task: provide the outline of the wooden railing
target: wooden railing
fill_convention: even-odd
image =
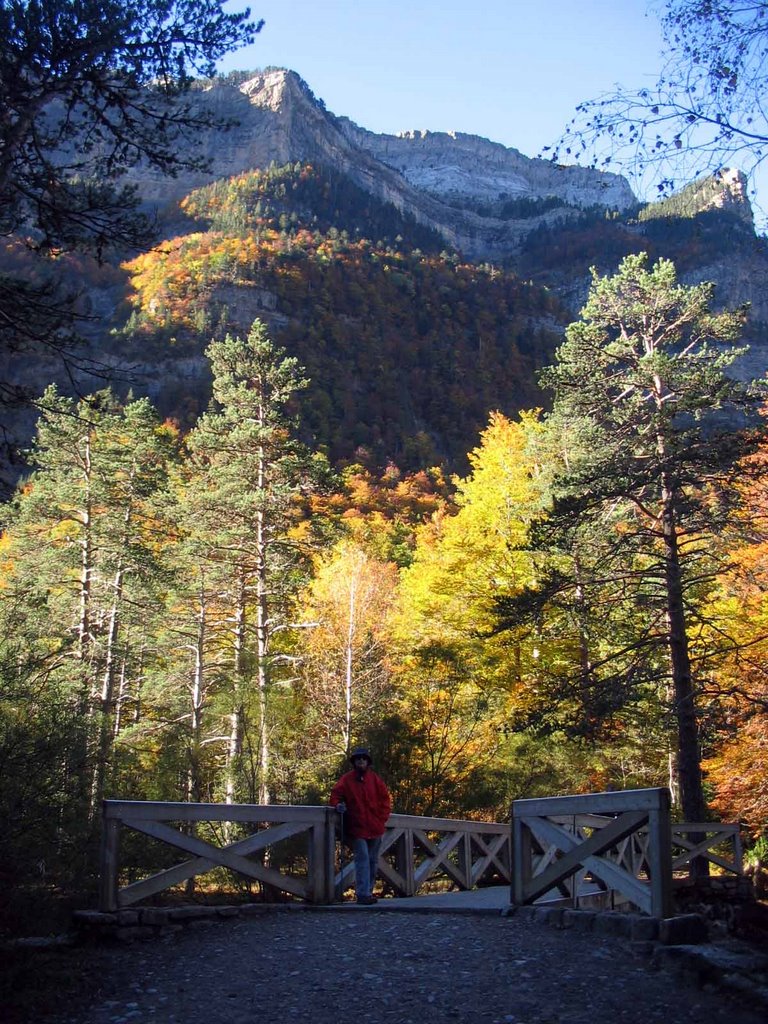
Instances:
[[[656,917],[670,914],[672,879],[702,857],[722,872],[742,873],[738,824],[670,824],[668,789],[649,789],[513,802],[512,825],[396,814],[390,816],[381,849],[378,873],[388,887],[399,896],[414,896],[430,880],[443,879],[463,890],[485,882],[511,883],[511,901],[520,904],[565,898],[575,906],[604,894],[613,903],[625,901]],[[325,806],[203,804],[108,800],[104,802],[100,898],[100,909],[110,911],[129,906],[217,868],[225,868],[280,893],[315,904],[332,903],[353,883],[354,869],[349,851],[336,850],[337,812]],[[136,875],[135,863],[121,866],[120,841],[123,828],[143,834],[189,855],[186,860],[120,886],[120,877]],[[241,835],[233,840],[228,839],[236,829]]]
[[[693,874],[694,861],[705,861],[721,873],[742,874],[741,840],[738,823],[671,823],[669,813],[670,799],[668,789],[658,788],[535,800],[519,800],[512,804],[514,866],[513,901],[520,904],[561,898],[577,906],[604,896],[602,904],[628,903],[653,916],[667,916],[671,911],[673,880],[689,872]]]
[[[330,902],[333,898],[334,820],[337,816],[330,808],[319,806],[238,805],[234,804],[105,800],[103,806],[103,825],[100,876],[100,909],[109,911],[128,906],[218,867],[222,867],[278,890],[314,903]],[[122,827],[127,827],[192,855],[190,859],[120,888],[120,835]],[[192,834],[195,825],[203,822],[236,823],[250,831],[250,835],[221,846]],[[288,839],[301,841],[303,855],[298,858],[303,870],[296,874],[271,866],[276,859],[268,854]],[[253,854],[261,854],[261,859],[254,859]]]
[[[388,821],[379,861],[379,874],[399,896],[413,896],[432,878],[445,878],[463,890],[472,889],[480,882],[494,880],[511,883],[511,849],[509,824],[392,814]],[[343,892],[353,875],[352,865],[336,878],[336,893]]]
[[[727,873],[738,875],[743,874],[743,853],[739,823],[708,823],[673,823],[671,827],[671,840],[673,853],[672,870],[676,875],[687,867],[690,871],[694,859],[699,858]]]
[[[337,858],[335,848],[336,811],[324,806],[206,804],[104,800],[100,882],[100,909],[109,912],[128,906],[217,868],[224,868],[285,894],[316,904],[331,903],[352,883],[354,868],[348,853]],[[466,890],[487,878],[511,882],[510,830],[508,825],[394,814],[389,819],[378,866],[380,875],[398,895],[413,896],[428,880],[441,877]],[[121,886],[120,841],[122,828],[129,828],[191,855],[182,862]],[[230,842],[212,841],[195,833],[201,823],[233,823],[250,834]],[[284,846],[290,840],[290,857],[284,856]]]
[[[672,858],[669,790],[662,788],[513,801],[512,807],[514,876],[512,890],[513,901],[517,904],[532,903],[550,894],[575,900],[592,888],[615,892],[642,911],[656,917],[667,917],[672,913]]]

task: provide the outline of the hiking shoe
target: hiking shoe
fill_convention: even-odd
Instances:
[[[377,897],[372,895],[367,897],[357,897],[356,903],[362,905],[373,905],[378,902]]]

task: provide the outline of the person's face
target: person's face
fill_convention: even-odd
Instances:
[[[365,771],[369,765],[369,760],[365,757],[356,757],[353,762],[356,769],[360,771]]]

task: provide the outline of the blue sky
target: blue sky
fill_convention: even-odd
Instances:
[[[608,91],[618,82],[636,86],[654,83],[660,68],[661,31],[645,0],[444,0],[254,0],[250,5],[254,17],[265,19],[265,27],[253,46],[225,58],[219,70],[247,70],[271,66],[287,67],[299,73],[329,109],[372,131],[394,133],[407,129],[454,130],[480,135],[533,156],[557,138],[580,101]],[[246,5],[235,0],[226,9],[239,10]]]

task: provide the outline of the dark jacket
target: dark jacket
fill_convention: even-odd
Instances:
[[[344,818],[345,835],[349,838],[358,838],[373,839],[383,835],[391,810],[391,799],[386,785],[381,777],[369,767],[364,773],[354,769],[344,774],[337,782],[332,789],[329,802],[332,807],[343,801],[347,808]]]

